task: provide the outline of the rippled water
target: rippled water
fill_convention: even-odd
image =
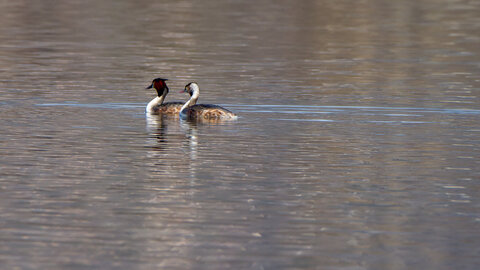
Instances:
[[[478,269],[480,249],[480,168],[480,3],[466,0],[374,1],[161,1],[35,1],[0,1],[0,269]],[[169,77],[170,101],[187,99],[177,91],[190,81],[198,81],[202,91],[200,102],[219,104],[240,115],[235,122],[201,123],[144,115],[144,106],[155,94],[144,89],[154,77]]]

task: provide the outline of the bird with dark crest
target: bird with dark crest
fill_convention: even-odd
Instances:
[[[169,89],[166,83],[167,79],[161,78],[155,78],[152,82],[146,89],[154,88],[157,93],[157,97],[150,101],[146,107],[146,113],[153,114],[172,115],[178,115],[184,103],[185,102],[178,102],[178,101],[163,103],[165,99],[169,92]]]

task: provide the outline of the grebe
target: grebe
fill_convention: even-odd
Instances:
[[[207,104],[196,104],[200,94],[199,87],[195,82],[190,82],[192,83],[187,84],[182,92],[188,93],[191,97],[182,107],[179,114],[182,119],[194,119],[217,120],[233,120],[238,119],[236,115],[230,111],[217,105]]]
[[[182,107],[183,102],[171,102],[163,103],[164,100],[169,92],[169,88],[166,84],[167,79],[160,78],[156,78],[152,82],[152,84],[145,89],[149,89],[154,88],[157,92],[158,96],[151,100],[146,107],[146,112],[150,114],[159,114],[174,115],[178,115]]]

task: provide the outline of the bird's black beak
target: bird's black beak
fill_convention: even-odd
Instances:
[[[153,86],[153,82],[152,84],[145,88],[146,89],[151,89]]]

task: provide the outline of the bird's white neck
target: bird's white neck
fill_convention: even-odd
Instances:
[[[199,97],[199,90],[197,86],[193,87],[192,88],[192,93],[191,97],[182,107],[180,111],[180,112],[184,110],[184,109],[189,107],[195,105]]]
[[[158,96],[153,99],[147,104],[146,108],[146,112],[149,113],[153,113],[154,111],[153,112],[154,107],[158,106],[158,105],[162,104],[165,97],[165,95],[161,95],[163,96]]]

